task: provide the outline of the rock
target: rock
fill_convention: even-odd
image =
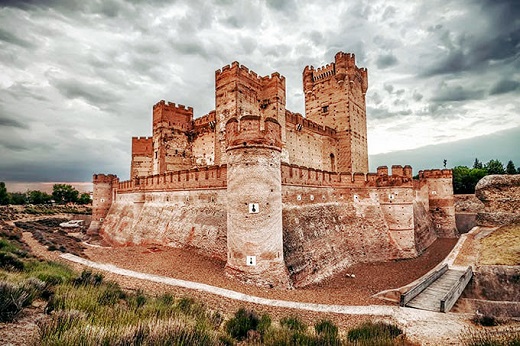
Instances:
[[[488,175],[481,179],[476,186],[475,193],[476,197],[481,200],[484,205],[484,211],[477,214],[477,225],[490,227],[503,225],[520,222],[520,175]]]

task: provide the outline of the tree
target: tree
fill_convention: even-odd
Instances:
[[[54,184],[53,189],[52,196],[55,202],[61,204],[72,202],[74,203],[78,201],[78,197],[79,193],[72,185],[62,184]]]
[[[52,198],[52,196],[44,192],[35,190],[33,191],[29,191],[27,194],[27,199],[29,203],[34,204],[45,204],[50,202]]]
[[[514,164],[512,160],[510,160],[507,164],[506,169],[506,173],[509,174],[516,174],[517,172],[517,171]]]
[[[474,165],[473,163],[473,168],[478,169],[482,169],[483,167],[483,166],[482,162],[477,159],[479,158],[475,158]]]
[[[488,174],[505,174],[505,170],[503,164],[498,160],[490,160],[485,166],[484,168],[487,170]]]
[[[91,199],[89,194],[87,193],[82,193],[79,198],[78,201],[79,204],[87,204],[91,203]]]
[[[485,169],[481,169],[469,168],[465,166],[457,166],[452,169],[453,179],[453,188],[455,194],[473,194],[475,191],[475,187],[480,179],[487,175],[487,171]]]
[[[18,205],[22,205],[27,203],[27,195],[24,193],[16,192],[12,192],[14,193],[9,193],[9,203],[11,204]]]
[[[9,196],[4,182],[0,182],[0,205],[5,205],[9,204]]]
[[[445,159],[444,158],[443,163],[444,168],[446,168],[447,163],[447,159]]]

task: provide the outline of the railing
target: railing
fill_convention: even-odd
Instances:
[[[424,279],[409,290],[405,293],[401,295],[400,300],[400,306],[403,307],[411,300],[421,293],[423,291],[432,283],[445,273],[448,269],[448,265],[446,264],[439,269],[433,272]]]
[[[473,275],[472,268],[473,267],[469,266],[463,275],[459,279],[456,285],[451,288],[441,300],[440,305],[440,312],[449,312],[457,300],[460,296]]]

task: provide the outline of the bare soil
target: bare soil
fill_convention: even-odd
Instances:
[[[443,260],[456,243],[456,239],[438,239],[419,257],[414,259],[376,263],[362,263],[354,265],[319,283],[302,288],[291,290],[265,289],[240,283],[233,279],[227,278],[224,273],[225,262],[200,255],[194,249],[180,249],[161,246],[134,246],[114,248],[106,248],[92,247],[85,250],[86,256],[93,261],[112,264],[126,269],[203,283],[266,298],[325,304],[352,305],[389,304],[371,296],[380,291],[405,285],[422,276]]]

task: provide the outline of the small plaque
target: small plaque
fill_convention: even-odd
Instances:
[[[259,204],[257,203],[249,203],[249,213],[255,214],[253,213],[259,213]]]
[[[255,266],[256,264],[256,256],[246,256],[246,264],[249,266]]]

